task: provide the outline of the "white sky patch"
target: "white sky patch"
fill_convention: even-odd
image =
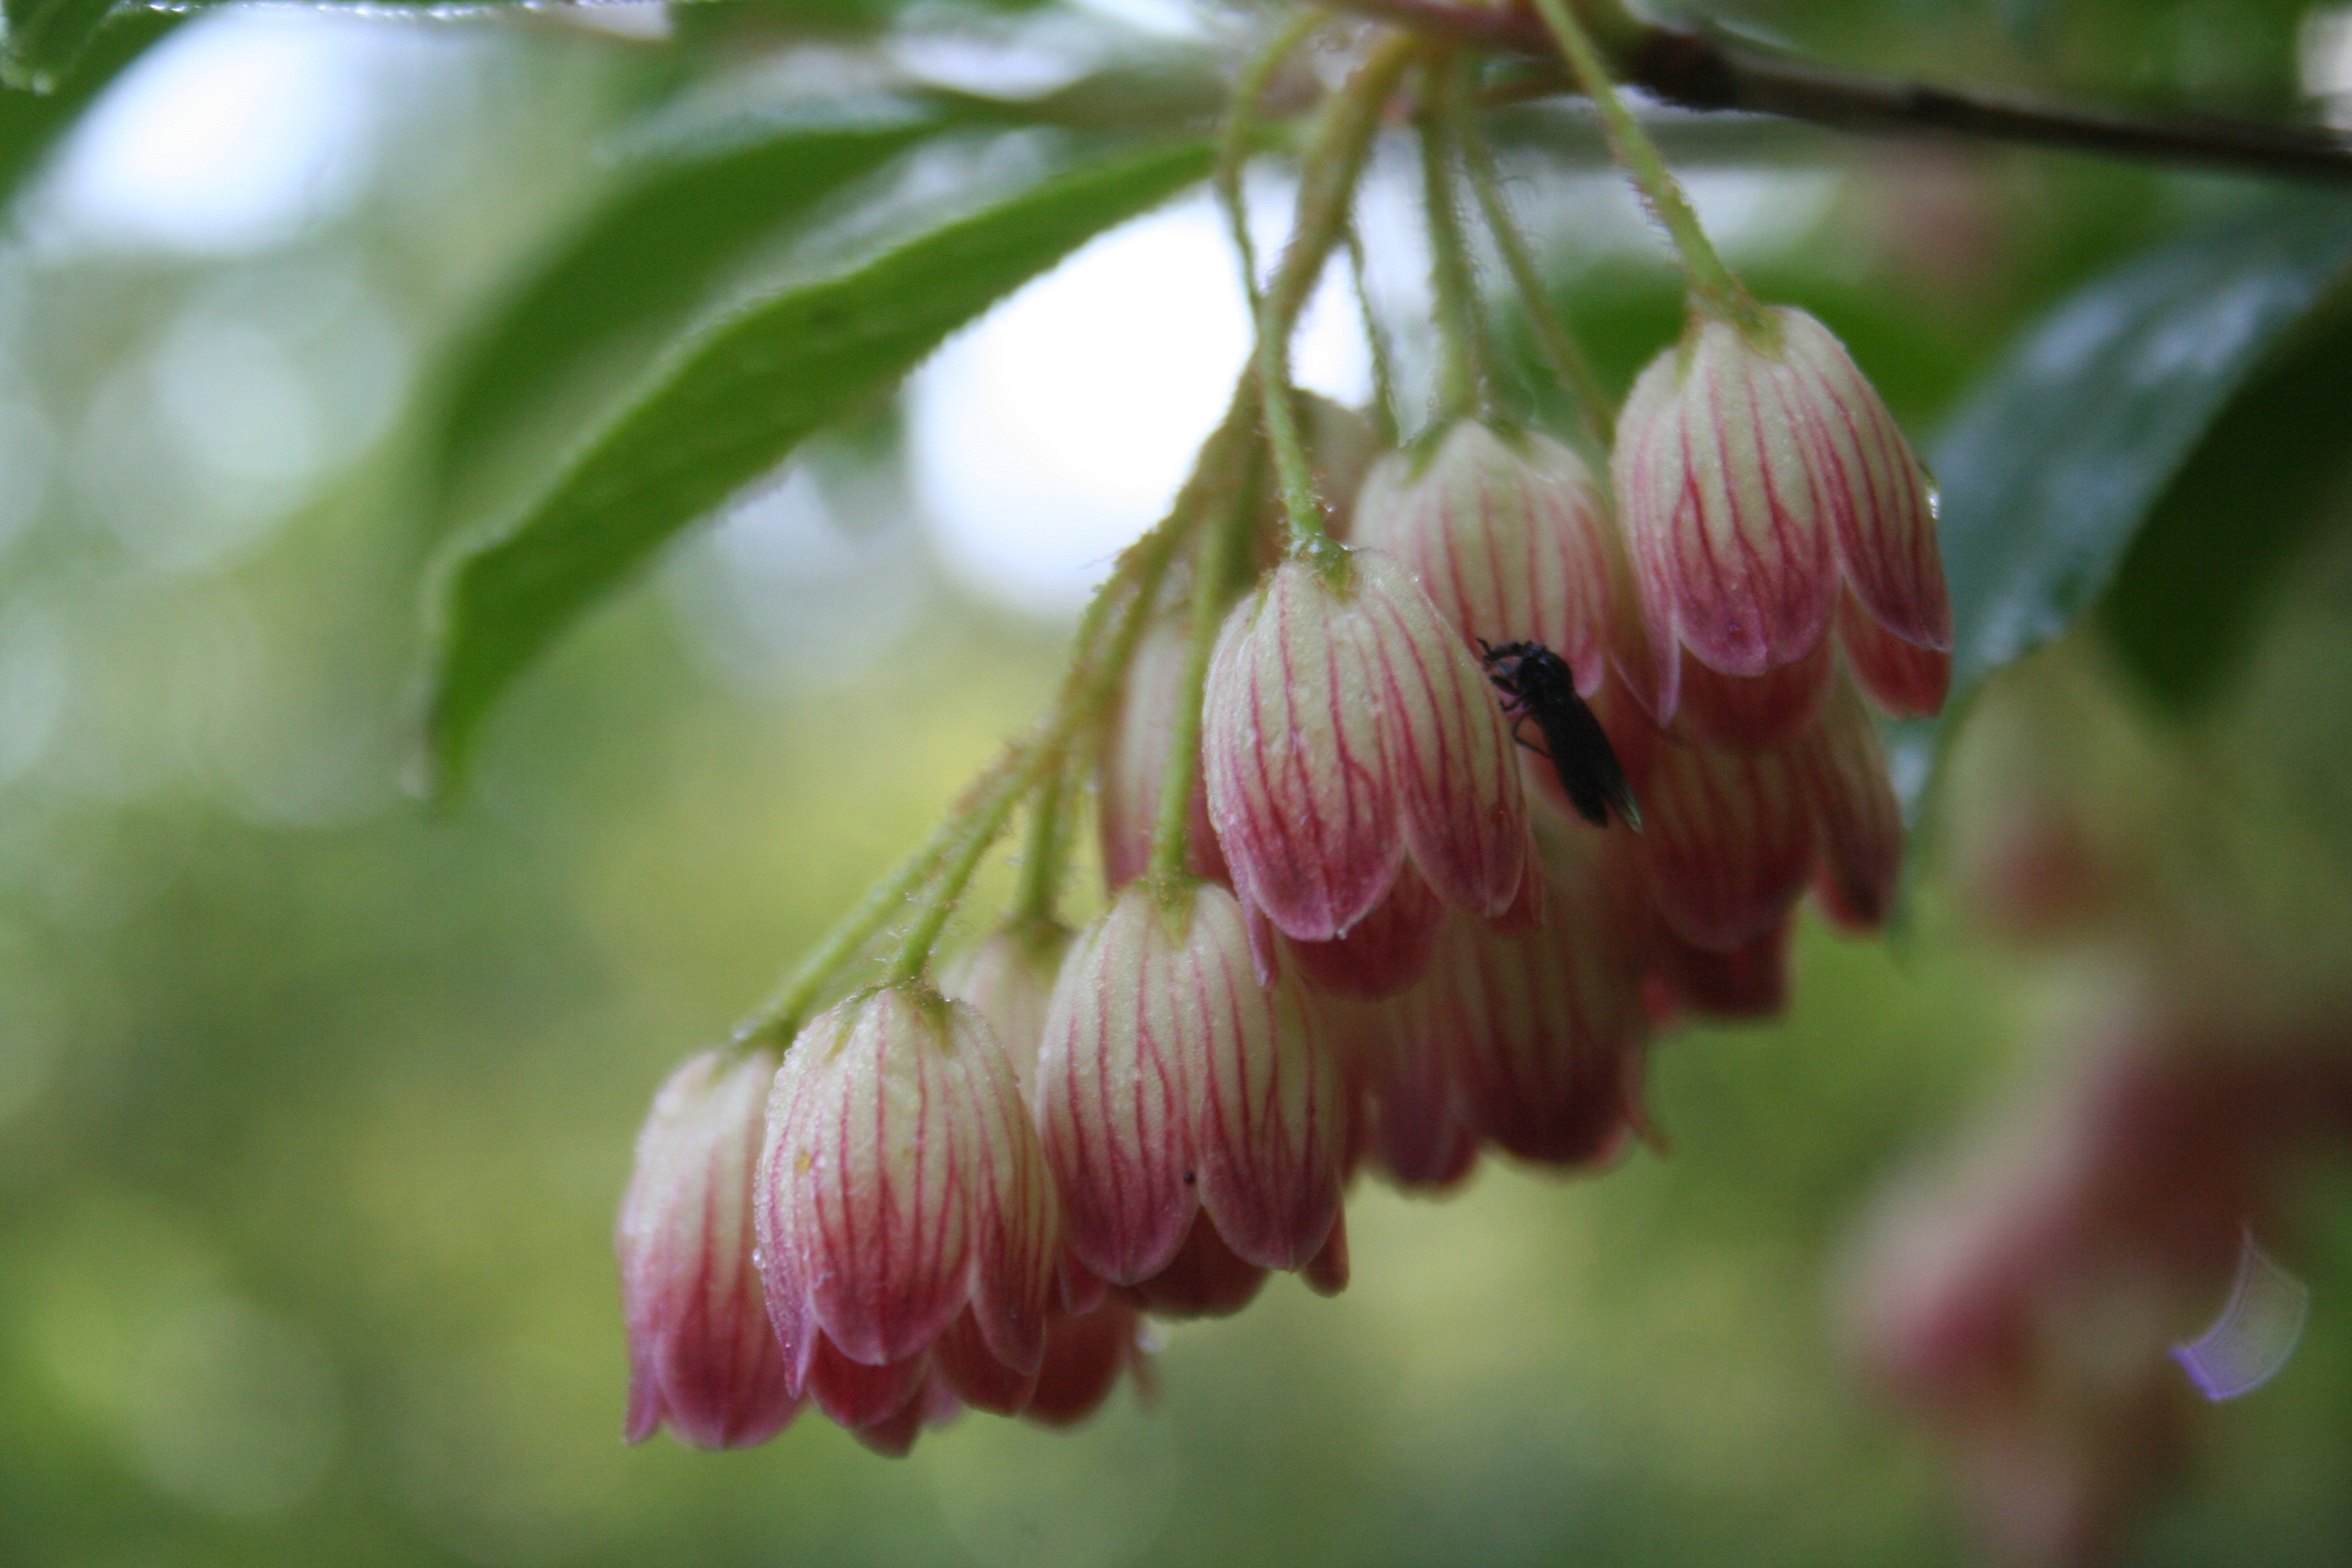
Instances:
[[[135,64],[82,120],[65,143],[37,215],[36,226],[104,245],[167,249],[199,255],[230,255],[281,244],[312,222],[347,208],[363,182],[375,84],[386,43],[406,43],[408,31],[365,20],[278,11],[225,10],[193,20]]]
[[[1105,235],[946,346],[912,383],[912,466],[925,512],[949,566],[983,592],[1035,613],[1066,613],[1080,605],[1120,549],[1166,511],[1199,446],[1222,415],[1249,350],[1249,326],[1235,262],[1213,200],[1204,193]],[[1301,385],[1352,404],[1369,396],[1370,361],[1343,268],[1332,268],[1294,342],[1294,375]],[[1271,255],[1289,212],[1288,190],[1253,190],[1250,217],[1264,255]]]

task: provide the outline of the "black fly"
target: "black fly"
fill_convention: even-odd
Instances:
[[[1606,827],[1612,811],[1637,832],[1642,825],[1639,810],[1620,761],[1599,721],[1577,692],[1571,668],[1558,654],[1539,643],[1515,641],[1495,647],[1479,638],[1482,661],[1494,686],[1504,694],[1515,740],[1549,759],[1569,799],[1580,816],[1594,826]],[[1544,744],[1538,748],[1518,734],[1518,726],[1532,720],[1542,733]]]

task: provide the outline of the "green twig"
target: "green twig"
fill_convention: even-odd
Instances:
[[[1555,304],[1504,196],[1495,153],[1456,96],[1449,100],[1449,110],[1456,114],[1457,132],[1484,219],[1517,290],[1539,353],[1554,374],[1572,391],[1586,432],[1600,453],[1607,454],[1613,441],[1614,405]]]
[[[1374,306],[1369,283],[1367,258],[1357,226],[1351,221],[1345,229],[1344,239],[1349,254],[1352,283],[1370,353],[1372,383],[1372,405],[1370,412],[1378,446],[1383,449],[1395,446],[1398,435],[1397,395],[1394,369],[1386,336]]]
[[[1444,103],[1451,97],[1456,59],[1450,52],[1433,58],[1425,69],[1423,99],[1419,122],[1424,207],[1432,251],[1432,287],[1436,300],[1442,353],[1438,400],[1441,423],[1486,409],[1493,389],[1484,343],[1480,303],[1474,266],[1463,227],[1453,170],[1453,151]]]
[[[1594,102],[1610,148],[1678,251],[1688,279],[1694,303],[1703,310],[1750,329],[1759,328],[1768,320],[1708,239],[1686,197],[1648,135],[1621,99],[1599,51],[1564,0],[1533,0],[1537,9],[1569,66],[1571,77]]]

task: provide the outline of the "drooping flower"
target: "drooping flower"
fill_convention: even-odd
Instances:
[[[1537,835],[1547,917],[1538,929],[1509,934],[1460,915],[1450,918],[1428,979],[1406,998],[1399,1023],[1409,1048],[1442,1055],[1471,1122],[1492,1142],[1522,1158],[1562,1165],[1606,1161],[1638,1121],[1649,1022],[1643,986],[1649,961],[1646,894],[1636,849],[1628,836],[1547,822]],[[1397,1110],[1383,1106],[1375,1120],[1394,1120]]]
[[[1653,1016],[1663,1024],[1685,1012],[1706,1019],[1739,1019],[1774,1016],[1785,1009],[1789,999],[1789,951],[1794,925],[1794,915],[1783,915],[1777,924],[1745,944],[1723,952],[1696,946],[1663,928],[1654,935]]]
[[[1045,1017],[1060,967],[1075,935],[1058,921],[1040,921],[1010,924],[958,954],[940,972],[939,987],[944,996],[971,1005],[987,1023],[1014,1071],[1024,1100],[1034,1104],[1036,1063]]]
[[[864,1431],[899,1420],[933,1376],[934,1351],[961,1320],[995,1362],[1027,1378],[1040,1365],[1058,1238],[1053,1186],[1011,1066],[978,1012],[914,986],[891,986],[845,1001],[805,1026],[776,1075],[756,1180],[757,1224],[767,1302],[794,1392],[803,1390],[839,1424]],[[955,1370],[952,1351],[939,1358],[942,1373]]]
[[[1335,555],[1339,566],[1289,560],[1228,617],[1211,666],[1204,710],[1203,752],[1210,814],[1242,900],[1295,941],[1327,942],[1348,933],[1387,896],[1407,858],[1443,903],[1485,916],[1502,913],[1517,892],[1526,858],[1525,805],[1508,733],[1476,662],[1404,569],[1379,551],[1357,550]]]
[[[1360,1096],[1360,1131],[1364,1158],[1384,1179],[1403,1191],[1444,1192],[1465,1180],[1475,1166],[1481,1138],[1456,1073],[1448,1042],[1412,1024],[1412,1001],[1394,1005],[1365,1003],[1342,996],[1327,1001],[1323,1008]]]
[[[1781,680],[1766,710],[1786,714],[1830,678],[1818,652],[1836,626],[1857,677],[1880,703],[1903,715],[1936,710],[1948,683],[1952,619],[1935,537],[1933,488],[1879,396],[1832,334],[1804,311],[1777,308],[1759,326],[1703,319],[1638,378],[1622,418],[1612,468],[1658,663],[1662,720],[1679,707],[1684,648],[1710,671],[1749,679],[1800,666],[1803,678]]]
[[[1308,1266],[1333,1235],[1348,1137],[1346,1087],[1297,980],[1285,975],[1270,990],[1256,980],[1240,903],[1216,884],[1145,879],[1133,882],[1083,934],[1064,965],[1049,1013],[1039,1065],[1037,1114],[1045,1148],[1062,1194],[1069,1249],[1087,1270],[1115,1285],[1138,1285],[1171,1266],[1200,1210],[1235,1256],[1261,1268]]]
[[[666,1421],[680,1438],[699,1447],[728,1448],[764,1443],[800,1409],[765,1309],[753,1246],[753,1169],[762,1137],[762,1109],[777,1064],[773,1052],[752,1050],[735,1058],[715,1049],[691,1058],[663,1084],[637,1141],[635,1167],[621,1206],[614,1237],[632,1366],[626,1437],[640,1442]]]
[[[1649,781],[1649,863],[1656,906],[1670,934],[1689,946],[1725,955],[1750,948],[1776,926],[1811,882],[1817,886],[1826,913],[1850,930],[1874,930],[1884,923],[1893,906],[1903,847],[1902,821],[1874,728],[1848,681],[1838,681],[1810,727],[1786,744],[1757,751],[1736,750],[1669,735],[1662,738]],[[1750,995],[1770,989],[1764,971],[1748,974]]]
[[[1321,943],[1283,940],[1304,978],[1318,991],[1373,1001],[1395,996],[1412,985],[1424,973],[1434,952],[1445,909],[1410,864],[1400,868],[1389,893],[1348,933]],[[1276,962],[1265,951],[1265,942],[1253,941],[1261,981],[1273,974]]]
[[[1584,462],[1571,449],[1536,432],[1506,438],[1483,424],[1467,419],[1454,424],[1423,464],[1400,452],[1374,466],[1358,504],[1355,540],[1389,552],[1416,579],[1441,613],[1465,637],[1498,646],[1521,640],[1538,642],[1561,656],[1575,673],[1578,691],[1590,699],[1602,683],[1618,617],[1612,600],[1614,542],[1605,502]]]

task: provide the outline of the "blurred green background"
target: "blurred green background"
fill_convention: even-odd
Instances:
[[[808,565],[702,541],[569,644],[498,718],[467,798],[436,816],[397,788],[413,735],[422,447],[446,346],[600,182],[599,136],[674,72],[662,50],[545,19],[421,23],[278,16],[275,28],[331,28],[380,74],[368,135],[301,223],[224,242],[117,227],[63,187],[74,148],[19,199],[0,258],[0,1555],[7,1565],[787,1563],[1894,1564],[1962,1561],[1929,1449],[1841,1366],[1831,1300],[1841,1250],[1875,1187],[2004,1081],[2025,998],[2016,970],[1969,945],[1927,886],[1910,930],[1874,946],[1804,931],[1795,1010],[1780,1027],[1678,1035],[1656,1057],[1655,1105],[1674,1152],[1570,1182],[1494,1165],[1445,1202],[1360,1191],[1350,1211],[1356,1283],[1328,1302],[1280,1279],[1240,1319],[1171,1331],[1149,1402],[1129,1392],[1074,1436],[971,1416],[887,1463],[812,1416],[761,1451],[717,1457],[618,1442],[625,1369],[608,1227],[647,1097],[678,1058],[723,1031],[1046,697],[1064,626],[992,607],[937,564],[905,487],[853,450],[830,470],[839,531]],[[1770,127],[1698,150],[1759,177],[1765,223],[1738,255],[1760,290],[1814,307],[1923,433],[2021,322],[2095,268],[2224,200],[2228,183],[2042,154],[1879,145]],[[2297,112],[2311,50],[2306,6],[1907,3],[1742,5],[1737,18],[1853,62],[2208,107]],[[2144,1563],[2352,1562],[2352,1204],[2323,1205],[2309,1335],[2287,1376],[2218,1415],[2207,1468],[2137,1542]],[[1674,330],[1673,281],[1655,255],[1554,253],[1561,292],[1621,382]],[[1594,166],[1590,133],[1533,110],[1515,138]]]

